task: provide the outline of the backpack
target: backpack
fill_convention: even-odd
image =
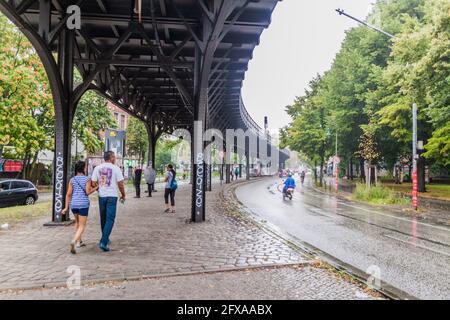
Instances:
[[[174,175],[171,181],[170,185],[170,189],[174,191],[176,190],[178,186],[177,183],[176,178],[175,180],[175,175]]]

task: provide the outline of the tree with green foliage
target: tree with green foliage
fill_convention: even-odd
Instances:
[[[43,150],[54,150],[54,109],[52,97],[46,73],[37,54],[28,39],[4,16],[0,14],[0,146],[0,150],[5,149],[2,156],[24,160],[22,178],[30,178],[38,158],[38,153]],[[72,128],[72,137],[81,141],[88,152],[94,153],[103,149],[103,140],[99,134],[108,128],[115,128],[115,121],[107,108],[106,100],[92,91],[88,91],[83,95],[77,107]],[[75,71],[75,85],[81,82],[81,76]]]
[[[107,129],[113,129],[117,128],[116,122],[107,107],[106,100],[94,92],[88,90],[80,100],[76,111],[72,128],[72,136],[80,141],[88,153],[93,154],[104,149],[104,140],[100,134]]]
[[[410,150],[412,140],[411,129],[412,131],[411,105],[416,102],[419,108],[418,119],[418,139],[424,141],[426,152],[418,160],[419,180],[419,191],[425,192],[425,172],[426,158],[429,165],[436,162],[446,165],[450,164],[450,134],[448,136],[450,119],[450,84],[449,80],[450,66],[449,60],[450,56],[450,2],[443,0],[432,0],[430,1],[420,1],[417,11],[421,13],[415,16],[403,16],[403,29],[394,42],[391,57],[388,65],[383,74],[384,85],[379,87],[383,97],[381,101],[384,106],[378,113],[380,124],[390,129],[392,137],[402,144],[404,149]]]
[[[313,79],[318,90],[308,90],[305,96],[296,99],[295,104],[286,110],[293,120],[292,124],[280,132],[283,144],[306,155],[311,159],[334,153],[334,142],[325,140],[325,152],[319,149],[320,141],[314,140],[316,130],[326,133],[323,137],[339,135],[338,151],[342,168],[347,169],[347,176],[352,177],[353,160],[359,159],[361,176],[364,180],[364,164],[374,164],[392,171],[397,163],[411,158],[412,129],[411,106],[414,101],[419,105],[419,139],[425,142],[425,151],[419,161],[419,190],[425,191],[425,158],[430,165],[449,166],[450,135],[449,79],[450,25],[450,3],[446,0],[378,0],[367,20],[371,23],[395,35],[395,40],[364,26],[356,27],[347,32],[345,40],[330,69],[319,79]],[[313,105],[325,114],[324,129],[311,111]]]
[[[11,23],[4,16],[0,15],[0,138],[0,150],[5,146],[10,147],[4,156],[12,157],[24,160],[24,167],[23,177],[28,177],[27,169],[35,164],[39,150],[52,149],[54,141],[53,124],[54,113],[52,99],[47,77],[39,58],[27,38]]]
[[[140,166],[144,166],[144,160],[149,149],[149,144],[147,131],[143,122],[136,118],[131,118],[128,124],[126,134],[126,138],[127,152],[129,156],[136,157]]]
[[[93,154],[104,149],[104,140],[101,134],[108,129],[116,129],[117,125],[116,121],[107,107],[107,100],[92,90],[88,90],[81,98],[77,106],[72,125],[72,140],[77,139],[82,143],[86,151],[91,154]],[[75,86],[82,82],[81,76],[77,71],[74,73],[75,79]]]
[[[157,142],[156,146],[155,163],[155,169],[162,174],[165,172],[165,166],[171,163],[173,159],[173,152],[176,146],[183,141],[180,139],[172,139],[165,135],[163,135]],[[175,165],[177,164],[172,164]]]
[[[287,107],[287,113],[293,118],[293,122],[287,127],[282,129],[280,134],[281,140],[281,147],[288,147],[292,150],[299,152],[306,156],[312,163],[315,163],[315,168],[319,163],[320,169],[320,174],[319,183],[322,187],[325,161],[330,144],[330,134],[328,129],[329,113],[323,106],[322,101],[318,98],[319,96],[321,78],[319,76],[310,82],[309,87],[303,96],[297,97],[293,105]]]

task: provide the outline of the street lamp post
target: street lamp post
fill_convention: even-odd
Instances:
[[[417,157],[418,159],[417,152],[417,104],[413,103],[412,109],[413,121],[413,133],[412,150],[413,154],[412,157],[413,167],[412,180],[413,184],[412,191],[412,203],[415,210],[417,210],[418,206],[418,184],[417,161]],[[368,23],[354,17],[346,13],[341,9],[336,9],[339,15],[343,15],[363,25],[383,34],[391,39],[395,38],[395,36],[387,32]]]
[[[413,183],[412,192],[412,201],[414,209],[417,210],[418,206],[418,184],[417,161],[417,157],[418,159],[417,152],[417,104],[413,103],[412,109],[413,117],[413,132],[412,151],[413,149],[412,156],[413,167],[412,178],[412,185]]]
[[[339,167],[338,167],[340,162],[338,159],[338,133],[336,129],[335,149],[335,155],[334,160],[335,164],[335,183],[336,193],[338,193],[339,189]]]

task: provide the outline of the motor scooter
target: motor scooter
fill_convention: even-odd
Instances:
[[[289,198],[287,199],[292,200],[294,192],[294,188],[289,188],[283,192],[283,200],[286,200],[286,198]]]

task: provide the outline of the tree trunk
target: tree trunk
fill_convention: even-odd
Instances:
[[[396,165],[394,167],[393,177],[394,175],[394,180],[395,184],[400,184],[400,172],[399,167],[400,166]]]
[[[314,161],[314,179],[316,186],[317,184],[317,178],[318,180],[317,173],[317,161]]]
[[[323,187],[323,173],[325,157],[325,144],[323,141],[321,146],[320,153],[320,179],[319,186],[322,187]]]
[[[356,174],[359,178],[360,174],[360,167],[358,164],[356,167]]]
[[[426,192],[425,172],[425,160],[423,157],[419,156],[417,163],[417,167],[418,183],[418,192],[422,192],[420,193]]]
[[[367,164],[367,174],[366,181],[366,185],[369,189],[371,186],[371,164],[369,161]]]
[[[324,162],[322,158],[320,165],[319,181],[319,186],[322,187],[323,187],[323,174]]]
[[[353,181],[354,172],[353,171],[353,158],[350,158],[350,180]]]
[[[400,176],[400,184],[403,184],[404,180],[404,173],[403,164],[400,168],[399,174]]]
[[[360,180],[362,183],[366,182],[365,167],[364,163],[364,159],[361,158],[360,161]]]
[[[346,176],[349,181],[350,179],[350,160],[346,167]]]
[[[35,175],[36,168],[37,164],[38,152],[35,152],[34,156],[33,154],[33,159],[31,165],[30,176],[31,180]],[[39,178],[36,174],[36,179],[34,179],[33,183],[37,183],[37,181]]]
[[[24,159],[23,162],[22,175],[21,173],[22,179],[27,179],[28,177],[28,172],[30,160],[30,156],[29,151],[27,151]]]
[[[377,166],[374,166],[374,185],[377,186],[378,184],[378,179],[377,181],[378,175],[378,173]]]

